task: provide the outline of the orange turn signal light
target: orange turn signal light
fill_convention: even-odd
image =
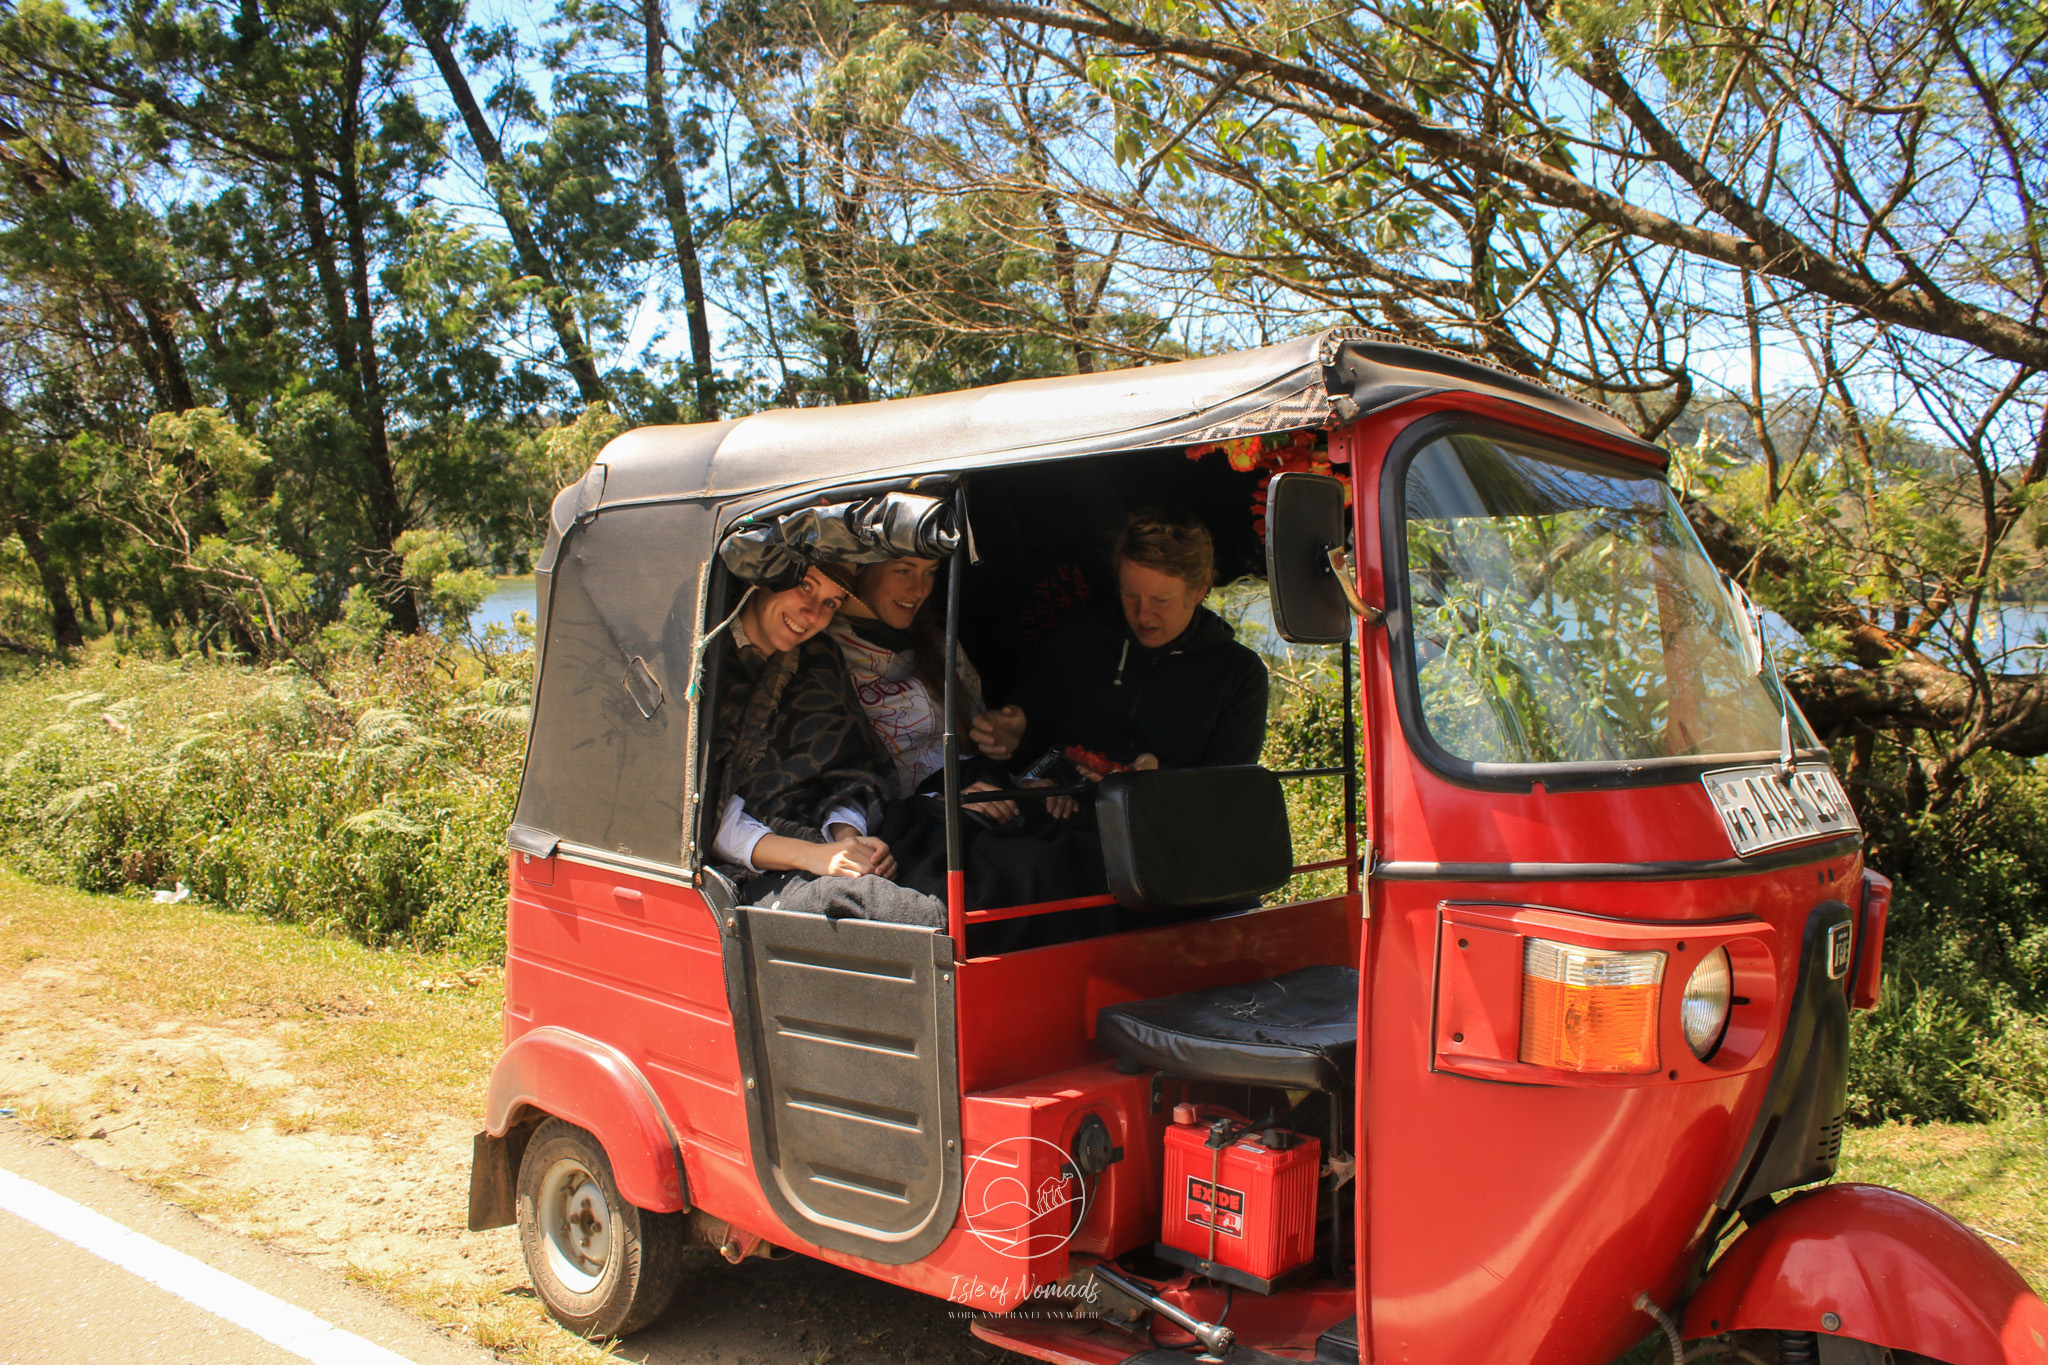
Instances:
[[[1629,952],[1591,948],[1530,937],[1524,943],[1521,1062],[1584,1073],[1645,1074],[1659,1070],[1657,1039],[1660,992],[1666,954],[1661,951]]]

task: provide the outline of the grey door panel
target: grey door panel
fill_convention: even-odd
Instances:
[[[727,985],[743,1072],[754,1162],[770,1205],[792,1230],[819,1245],[890,1265],[916,1261],[936,1247],[950,1229],[962,1197],[952,940],[929,929],[740,906],[724,913]]]

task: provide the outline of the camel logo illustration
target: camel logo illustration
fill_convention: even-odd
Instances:
[[[984,1245],[1002,1254],[1026,1260],[1057,1251],[1071,1240],[1085,1215],[1089,1191],[1078,1168],[1066,1152],[1048,1140],[1032,1137],[1004,1138],[968,1158],[963,1195],[964,1223]]]

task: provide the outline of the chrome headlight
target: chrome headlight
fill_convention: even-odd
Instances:
[[[1726,948],[1717,948],[1697,965],[1686,982],[1680,1005],[1682,1027],[1686,1041],[1696,1057],[1704,1061],[1717,1049],[1728,1020],[1732,1001],[1732,968]]]

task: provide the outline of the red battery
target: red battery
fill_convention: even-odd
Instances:
[[[1276,1282],[1313,1259],[1321,1145],[1315,1138],[1278,1130],[1246,1130],[1241,1122],[1211,1117],[1169,1125],[1165,1133],[1163,1237],[1158,1254],[1199,1274],[1267,1293]],[[1217,1122],[1229,1122],[1231,1140],[1219,1149],[1208,1144]]]

